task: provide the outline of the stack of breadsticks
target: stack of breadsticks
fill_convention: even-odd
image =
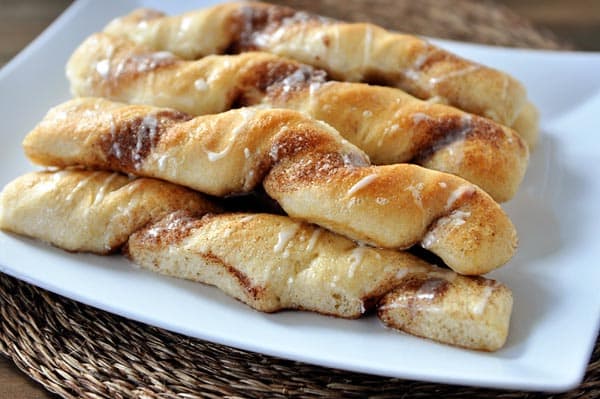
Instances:
[[[344,23],[273,5],[258,3],[229,3],[171,18],[153,10],[139,10],[111,22],[105,29],[84,41],[68,61],[67,74],[75,99],[54,107],[23,141],[26,156],[33,162],[51,169],[22,176],[6,186],[0,197],[0,228],[40,239],[67,250],[106,254],[120,250],[140,266],[163,274],[210,284],[258,310],[302,309],[340,317],[357,318],[373,309],[388,327],[435,340],[472,349],[497,350],[506,342],[513,298],[506,285],[479,276],[505,264],[513,255],[518,241],[513,225],[498,203],[513,197],[523,177],[537,129],[537,116],[521,84],[506,74],[455,56],[418,38],[387,31],[373,25]],[[233,212],[226,197],[237,196],[237,204],[258,191],[280,206],[281,214],[270,214],[252,204],[245,212]],[[425,251],[437,260],[441,268],[419,258]]]

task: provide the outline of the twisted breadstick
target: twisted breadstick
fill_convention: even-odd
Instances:
[[[454,270],[463,274],[483,274],[501,265],[511,258],[516,246],[516,235],[513,225],[497,203],[482,190],[458,177],[406,164],[369,167],[366,155],[339,136],[334,129],[290,110],[266,110],[245,108],[188,120],[182,113],[146,106],[130,106],[99,99],[76,99],[54,108],[23,142],[26,154],[35,163],[60,167],[82,165],[160,178],[218,196],[250,191],[262,182],[265,191],[291,216],[321,225],[351,238],[386,248],[406,248],[418,242],[441,258]]]
[[[455,345],[467,348],[492,351],[501,348],[505,342],[512,305],[512,296],[509,289],[495,281],[481,278],[455,279],[451,273],[446,278],[433,276],[429,275],[413,275],[402,280],[396,288],[386,294],[379,303],[378,316],[387,326],[419,336],[442,342],[451,342]],[[454,299],[451,301],[446,300],[447,296]]]
[[[326,70],[337,80],[381,83],[401,88],[421,99],[435,99],[476,114],[488,117],[507,126],[512,125],[526,102],[525,88],[509,75],[456,56],[414,36],[390,32],[371,24],[341,22],[280,6],[255,2],[238,2],[224,4],[171,17],[153,10],[142,9],[112,21],[104,30],[109,33],[130,38],[137,43],[147,45],[154,49],[169,51],[181,57],[191,59],[213,54],[260,50],[291,58]]]
[[[528,158],[527,146],[514,131],[484,118],[468,114],[451,107],[420,101],[399,90],[355,83],[324,82],[325,72],[267,53],[246,53],[235,56],[210,56],[198,61],[186,62],[162,53],[152,53],[121,38],[115,38],[105,34],[96,34],[85,41],[75,52],[68,63],[67,70],[73,94],[81,96],[99,96],[130,103],[142,103],[175,108],[194,115],[218,113],[239,105],[264,104],[298,110],[331,124],[348,140],[366,152],[375,164],[414,162],[423,166],[458,175],[478,185],[498,201],[508,201],[515,193],[526,169]]]
[[[113,252],[121,247],[133,232],[173,211],[182,210],[193,212],[205,212],[214,211],[218,209],[198,194],[188,189],[169,183],[147,178],[132,179],[116,173],[75,170],[68,170],[59,172],[36,172],[25,175],[6,186],[0,196],[0,228],[9,231],[37,238],[70,251],[84,251],[104,254]]]
[[[199,196],[179,187],[180,194],[192,200],[186,211],[176,211],[167,215],[163,219],[138,230],[139,226],[124,219],[125,209],[138,220],[155,220],[158,213],[155,207],[159,200],[173,201],[161,192],[173,193],[174,185],[150,179],[129,180],[125,177],[104,172],[66,170],[58,172],[39,172],[26,175],[9,184],[0,196],[0,228],[6,229],[51,242],[69,249],[103,252],[106,239],[101,225],[112,231],[119,230],[118,247],[130,235],[126,248],[127,255],[141,266],[159,273],[213,285],[258,310],[272,312],[282,309],[302,309],[348,318],[356,318],[375,306],[380,297],[410,296],[420,303],[419,314],[435,314],[437,328],[446,333],[431,336],[442,342],[486,350],[499,349],[506,338],[511,310],[512,297],[509,290],[491,280],[466,278],[430,265],[407,253],[364,247],[328,231],[284,217],[264,214],[205,214],[216,208]],[[416,278],[426,281],[444,279],[451,289],[436,295],[430,290],[413,292],[394,287]],[[411,325],[412,331],[427,338],[427,331],[436,329],[425,316]],[[490,295],[478,288],[480,280],[487,282],[499,295]],[[422,294],[430,295],[432,299],[428,305]],[[506,304],[496,313],[497,302]],[[41,224],[31,229],[34,220]],[[463,306],[470,301],[477,306]],[[149,192],[140,192],[145,187]],[[125,226],[116,226],[123,221]]]
[[[494,351],[503,346],[507,336],[512,304],[512,295],[509,289],[493,280],[466,277],[434,267],[406,253],[364,247],[340,236],[308,224],[296,222],[282,216],[249,214],[209,215],[197,220],[179,212],[132,235],[126,250],[133,261],[150,270],[176,277],[215,285],[228,294],[261,311],[271,312],[283,309],[302,309],[348,318],[359,317],[374,306],[384,293],[384,306],[379,308],[380,317],[388,326],[442,342],[474,349]]]

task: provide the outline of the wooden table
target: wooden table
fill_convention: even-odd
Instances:
[[[593,0],[537,0],[526,2],[515,0],[497,0],[497,2],[505,4],[531,20],[538,25],[551,30],[561,38],[574,44],[577,48],[587,50],[600,50],[600,2]],[[34,38],[71,3],[71,0],[3,0],[0,10],[0,66],[7,62]],[[50,398],[54,397],[16,368],[12,362],[0,357],[0,398]]]

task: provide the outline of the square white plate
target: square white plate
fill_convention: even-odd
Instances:
[[[519,389],[557,391],[570,389],[581,381],[597,334],[600,317],[600,225],[599,221],[600,185],[596,169],[600,163],[599,129],[600,103],[600,54],[564,53],[507,49],[438,41],[441,45],[464,56],[510,72],[526,84],[532,100],[540,107],[542,114],[542,140],[532,156],[530,168],[518,196],[506,206],[520,233],[520,248],[516,257],[506,266],[491,275],[513,288],[515,300],[510,336],[505,348],[496,353],[480,353],[445,346],[385,329],[374,317],[356,321],[341,320],[302,312],[287,312],[271,315],[256,312],[210,287],[163,277],[136,269],[119,256],[104,257],[68,253],[28,239],[0,232],[0,271],[71,298],[117,314],[191,336],[240,348],[321,365],[380,375],[448,383]],[[56,22],[0,72],[0,109],[2,152],[0,159],[0,186],[33,168],[24,157],[20,144],[24,136],[43,116],[48,108],[70,98],[63,67],[74,48],[88,35],[100,29],[111,19],[140,6],[154,6],[173,13],[208,5],[211,1],[135,1],[105,2],[81,0],[71,6]]]

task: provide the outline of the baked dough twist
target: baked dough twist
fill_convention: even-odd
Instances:
[[[406,248],[418,243],[439,256],[453,269],[462,274],[483,274],[507,262],[514,252],[517,240],[514,227],[499,205],[481,189],[458,177],[408,164],[370,166],[366,155],[341,137],[333,128],[291,110],[246,108],[190,119],[180,112],[147,106],[125,105],[104,100],[83,98],[70,101],[50,111],[44,119],[23,141],[26,154],[34,163],[61,167],[80,165],[160,178],[216,196],[252,191],[261,182],[266,192],[291,216],[318,224],[351,238],[385,248]]]
[[[513,302],[510,290],[496,281],[476,277],[456,279],[450,273],[446,278],[427,275],[414,275],[402,280],[396,288],[386,294],[378,304],[378,317],[389,327],[441,342],[450,342],[454,345],[475,349],[493,351],[503,346],[506,338],[508,324]],[[445,300],[445,296],[453,299],[451,301]]]
[[[518,81],[504,73],[459,57],[415,36],[391,32],[371,24],[341,22],[281,6],[256,2],[232,2],[175,16],[168,16],[155,10],[141,9],[111,22],[105,29],[107,33],[127,37],[137,43],[146,45],[156,50],[166,50],[186,59],[193,59],[212,54],[232,53],[253,50],[260,50],[291,58],[326,70],[337,80],[377,83],[398,87],[422,99],[434,99],[511,126],[527,102],[525,89]]]
[[[490,280],[463,277],[430,265],[407,253],[369,248],[317,227],[279,216],[260,214],[213,214],[216,207],[199,195],[168,183],[145,178],[133,180],[117,174],[96,171],[64,170],[56,172],[38,172],[25,175],[10,183],[0,195],[0,228],[48,241],[69,250],[81,250],[104,253],[108,242],[111,250],[117,249],[128,239],[125,252],[140,266],[159,273],[213,285],[257,310],[272,312],[282,309],[302,309],[348,318],[357,318],[374,307],[384,294],[387,298],[411,297],[418,304],[419,323],[410,318],[398,318],[411,326],[411,332],[427,337],[430,331],[442,330],[444,334],[430,334],[437,340],[474,349],[495,350],[502,346],[507,334],[513,297],[507,288]],[[396,288],[417,278],[424,281],[423,290],[409,290]],[[442,278],[451,289],[431,291],[428,286]],[[161,201],[174,205],[178,200],[185,209],[166,214],[167,208]],[[479,288],[481,280],[496,290],[492,296]],[[141,228],[143,221],[155,220],[160,213],[164,218]],[[427,315],[435,315],[435,328]],[[172,194],[182,197],[174,202]]]
[[[133,179],[120,174],[100,171],[67,170],[56,172],[34,172],[25,175],[7,185],[0,195],[0,228],[20,234],[35,237],[69,251],[83,251],[104,254],[113,252],[122,246],[133,232],[173,211],[184,210],[191,212],[204,212],[215,211],[219,209],[194,191],[166,182],[144,178]]]
[[[127,252],[133,261],[147,269],[172,276],[215,285],[228,294],[261,311],[272,312],[284,309],[302,309],[341,317],[356,318],[368,311],[383,297],[384,306],[379,308],[379,316],[388,326],[420,336],[472,349],[493,351],[503,346],[507,336],[512,306],[512,295],[509,289],[493,280],[465,277],[430,265],[406,253],[365,247],[318,227],[280,216],[260,214],[207,215],[201,218],[193,218],[183,213],[176,213],[133,234],[127,245]]]
[[[465,113],[455,108],[421,101],[396,89],[355,83],[325,82],[325,72],[272,54],[252,52],[234,56],[209,56],[197,61],[184,61],[164,53],[154,53],[125,39],[103,34],[95,34],[86,40],[74,53],[66,67],[73,94],[80,96],[99,96],[119,101],[170,107],[195,115],[217,113],[239,106],[261,104],[298,110],[330,124],[351,142],[366,152],[375,164],[410,162],[463,177],[484,189],[497,201],[507,201],[515,194],[527,167],[528,149],[517,133],[488,119]]]

